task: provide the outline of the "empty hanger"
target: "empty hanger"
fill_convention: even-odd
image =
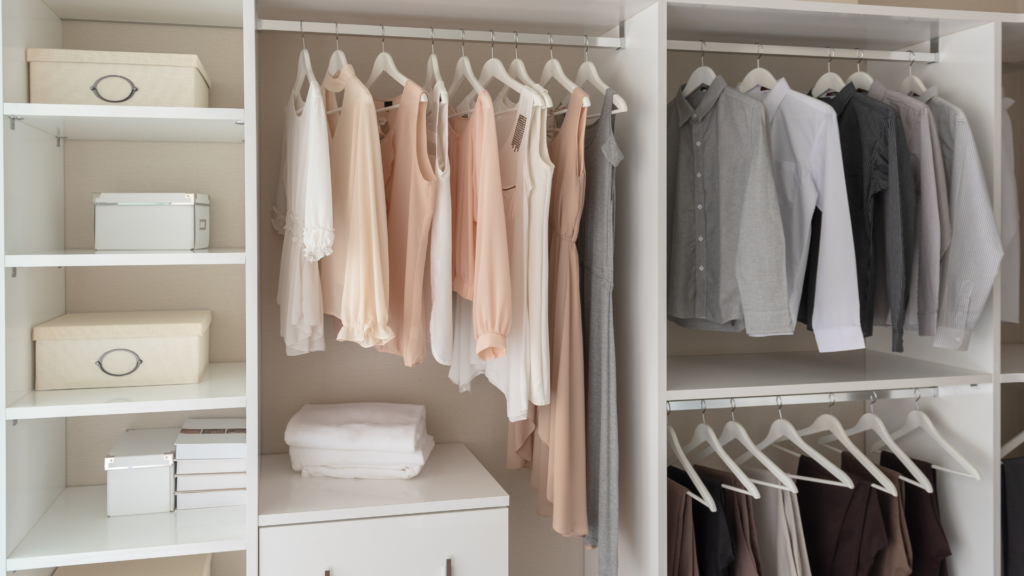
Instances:
[[[710,67],[706,67],[704,63],[704,57],[706,53],[706,43],[701,39],[701,66],[692,72],[687,82],[682,89],[682,96],[685,98],[698,89],[702,87],[710,86],[717,76],[715,72]]]
[[[797,432],[802,436],[807,436],[829,431],[868,472],[876,481],[872,486],[893,496],[898,496],[898,492],[892,481],[873,463],[860,451],[848,436],[841,422],[829,413],[821,415],[809,426]]]
[[[908,76],[903,82],[901,86],[900,92],[907,95],[916,96],[923,94],[928,90],[921,79],[913,74],[912,66],[916,60],[916,54],[912,51],[908,50],[909,57]]]
[[[587,35],[584,35],[585,49],[584,54],[586,59],[579,69],[576,79],[576,85],[582,87],[588,83],[595,87],[603,96],[610,87],[603,82],[599,75],[595,65],[589,61],[589,39]],[[616,92],[613,96],[613,107],[612,114],[619,114],[629,110],[623,98]],[[599,113],[594,116],[600,116]]]
[[[822,75],[812,89],[811,94],[815,99],[832,92],[838,93],[844,88],[846,84],[838,74],[831,72],[831,61],[833,60],[835,52],[833,48],[828,47],[829,53],[826,73]]]
[[[464,81],[468,82],[474,94],[477,94],[485,89],[479,82],[473,72],[471,62],[465,55],[464,49],[465,39],[465,31],[460,29],[462,36],[462,55],[457,62],[454,79],[449,90],[449,94],[454,94]],[[467,115],[472,113],[472,110],[465,110],[458,115]]]
[[[791,478],[816,483],[853,488],[854,484],[851,478],[833,463],[810,446],[801,436],[792,423],[782,417],[782,399],[780,395],[777,399],[779,418],[773,422],[767,435],[756,447],[761,451],[781,440],[789,440],[807,456],[824,468],[835,480],[810,477],[792,474],[787,474]],[[741,464],[753,457],[753,453],[747,453],[735,460],[736,464]],[[795,456],[800,457],[799,453],[784,448],[780,446],[774,446],[778,449]]]
[[[536,106],[544,103],[543,98],[525,85],[516,80],[509,74],[500,60],[494,57],[494,31],[491,29],[491,57],[484,65],[478,78],[479,84],[485,88],[492,79],[500,82],[506,87],[518,93],[523,97],[529,97],[534,99]],[[479,90],[466,96],[459,106],[459,110],[466,110],[470,108],[474,100],[479,94]]]
[[[548,32],[550,58],[543,68],[539,83],[541,86],[545,86],[553,79],[557,82],[567,91],[570,96],[578,86],[569,79],[565,74],[560,63],[553,55],[553,36]],[[582,106],[588,108],[592,105],[588,96],[584,96]]]
[[[858,55],[857,66],[857,71],[847,78],[847,84],[852,83],[857,90],[865,92],[869,90],[874,81],[874,79],[867,73],[861,71],[860,66],[864,55],[861,49],[857,48]]]
[[[676,457],[698,492],[698,495],[688,490],[688,495],[698,502],[705,505],[713,513],[718,511],[714,500],[693,467],[688,460],[680,444],[677,436],[671,425],[667,425],[670,446]]]
[[[1024,443],[1024,431],[1010,440],[1001,447],[1000,458],[1005,458],[1018,447]]]
[[[706,406],[705,401],[701,400],[702,409],[701,414],[702,422],[696,426],[692,439],[683,449],[684,453],[691,452],[701,445],[706,443],[712,451],[718,455],[744,488],[739,488],[726,484],[722,484],[722,488],[751,496],[756,499],[760,499],[760,494],[756,487],[726,452],[719,442],[717,436],[711,427],[706,424],[705,417]]]
[[[917,429],[921,429],[930,437],[950,456],[965,470],[963,472],[932,464],[933,469],[953,474],[969,477],[979,481],[982,479],[980,472],[950,444],[943,438],[927,415],[919,410],[920,391],[915,389],[915,409],[908,414],[905,424],[901,429],[891,434],[893,440],[898,440]],[[882,442],[877,442],[871,447],[870,452],[878,452],[886,445]]]
[[[409,81],[409,79],[398,71],[393,59],[390,54],[385,51],[385,27],[381,25],[382,52],[378,56],[375,61],[366,85],[368,89],[385,73],[398,83],[404,88]],[[400,104],[395,104],[377,110],[378,112],[391,109],[398,108]],[[420,101],[426,103],[428,99],[425,93],[421,95]]]
[[[877,398],[877,393],[873,392],[870,404],[871,412],[863,414],[855,426],[846,430],[847,435],[854,435],[865,432],[871,431],[878,435],[881,440],[899,460],[914,478],[907,478],[901,474],[899,478],[909,484],[917,486],[929,493],[933,493],[933,487],[930,481],[923,473],[894,441],[880,418],[872,412]],[[842,451],[827,444],[837,439],[831,434],[820,439],[818,443],[828,448],[841,452]],[[834,402],[833,397],[829,407],[829,412]]]
[[[735,400],[731,399],[731,420],[727,422],[718,441],[723,447],[735,439],[775,477],[779,480],[780,484],[776,484],[751,478],[752,483],[774,488],[785,490],[795,493],[799,492],[793,480],[772,461],[758,449],[743,426],[735,420]],[[714,449],[709,447],[694,457],[693,462],[695,463],[714,453]]]
[[[763,48],[761,44],[757,44],[757,67],[753,69],[745,76],[738,89],[739,91],[745,93],[760,85],[763,89],[770,90],[775,87],[777,81],[771,73],[767,69],[761,68],[760,63],[761,57],[763,53]]]
[[[441,104],[445,105],[449,102],[448,93],[442,79],[437,58],[434,49],[434,28],[431,26],[431,54],[428,58],[426,79],[423,87],[427,90],[432,90],[435,86],[439,86],[440,97],[439,99]]]
[[[309,54],[305,46],[304,37],[303,22],[300,20],[300,32],[303,47],[300,53],[296,80],[292,92],[294,97],[302,101],[300,90],[305,80],[308,80],[311,89],[317,82],[312,67]]]

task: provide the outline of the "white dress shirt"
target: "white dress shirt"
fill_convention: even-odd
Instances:
[[[1002,185],[1001,236],[1004,253],[1001,282],[1001,320],[1005,322],[1019,323],[1020,279],[1021,262],[1019,225],[1020,221],[1017,186],[1015,176],[1015,162],[1012,125],[1007,109],[1014,104],[1014,100],[1003,97],[1002,128]]]
[[[790,309],[795,324],[803,290],[810,246],[811,222],[816,207],[823,212],[813,315],[813,328],[820,352],[864,349],[853,238],[836,114],[832,106],[791,90],[784,78],[771,90],[767,92],[758,86],[746,94],[765,103],[769,116],[775,180],[786,243],[786,268]]]

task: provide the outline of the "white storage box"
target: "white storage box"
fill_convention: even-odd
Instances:
[[[129,430],[123,434],[105,459],[104,466],[107,473],[107,516],[120,516],[174,511],[174,442],[178,432],[177,428]]]
[[[91,313],[67,314],[35,327],[32,336],[35,341],[35,386],[37,390],[92,388],[178,384],[192,384],[200,382],[207,367],[209,355],[209,334],[212,312],[207,310],[186,311]]]
[[[165,193],[104,193],[93,195],[94,213],[94,247],[98,250],[182,250],[205,249],[209,248],[210,228],[210,196],[203,194]]]
[[[29,99],[31,103],[188,107],[208,107],[210,80],[197,55],[117,52],[30,48],[25,51],[29,67]]]
[[[139,560],[60,567],[56,571],[53,576],[210,576],[211,568],[212,554],[188,556],[177,556]]]

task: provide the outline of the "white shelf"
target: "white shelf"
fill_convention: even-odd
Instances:
[[[128,2],[121,0],[42,0],[62,20],[68,19],[137,22],[234,27],[240,28],[242,24],[242,3],[238,0],[175,0],[171,2],[164,0],[135,0]]]
[[[836,392],[992,383],[992,375],[985,373],[874,351],[868,350],[824,354],[816,352],[669,357],[667,364],[667,400],[696,400],[700,399],[763,396],[769,387],[771,395],[812,394]]]
[[[162,557],[244,550],[246,546],[245,521],[245,507],[234,507],[115,517],[106,516],[106,485],[66,488],[5,561],[7,571],[23,570]]]
[[[1001,382],[1006,383],[1020,383],[1024,382],[1024,344],[1004,344],[1001,348]]]
[[[12,420],[162,412],[238,408],[246,407],[245,386],[245,362],[210,363],[202,382],[198,384],[104,388],[67,390],[30,391],[26,393],[13,393],[21,396],[8,403],[6,410],[6,420]]]
[[[125,106],[13,103],[4,103],[3,108],[5,117],[17,116],[25,119],[16,123],[16,129],[32,130],[31,125],[53,135],[53,120],[63,120],[63,135],[72,140],[197,142],[242,142],[244,137],[244,126],[238,123],[244,121],[244,109]]]
[[[435,447],[421,473],[411,480],[381,480],[318,478],[303,478],[300,473],[293,471],[287,454],[261,457],[259,526],[268,526],[477,509],[509,506],[509,496],[463,444],[440,444]]]
[[[30,254],[9,254],[5,256],[5,267],[10,268],[22,267],[97,266],[144,266],[167,265],[222,265],[245,264],[245,249],[217,249],[190,251],[98,251],[90,249],[67,249]]]

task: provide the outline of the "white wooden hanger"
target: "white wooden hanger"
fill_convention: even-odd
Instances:
[[[773,89],[778,82],[774,77],[767,69],[761,68],[760,63],[761,57],[763,53],[763,48],[761,44],[758,44],[757,66],[745,76],[738,89],[741,93],[746,93],[758,86],[768,90]]]
[[[677,436],[671,425],[667,425],[670,446],[679,462],[697,490],[698,494],[688,491],[688,495],[698,502],[705,505],[713,513],[717,512],[717,508],[715,502],[710,493],[688,460],[680,444]]]
[[[449,101],[448,94],[442,79],[437,58],[434,49],[434,28],[431,26],[431,54],[428,58],[426,79],[423,88],[429,91],[436,86],[440,86],[440,104],[447,105]]]
[[[368,89],[385,73],[398,83],[404,87],[410,80],[398,70],[391,55],[385,51],[385,30],[383,25],[381,25],[382,41],[382,51],[378,56],[375,61],[366,85]],[[391,109],[398,108],[400,104],[397,104],[379,109],[378,112]],[[424,103],[428,101],[426,94],[421,94],[420,101]]]
[[[603,95],[608,92],[609,86],[603,82],[599,75],[595,65],[589,61],[589,39],[587,35],[584,35],[585,47],[585,60],[578,72],[575,84],[581,87],[589,83],[593,86]],[[619,114],[629,110],[623,98],[616,92],[613,96],[613,107],[612,114]]]
[[[706,424],[705,417],[706,406],[704,400],[701,400],[702,410],[701,414],[702,422],[696,426],[692,439],[683,449],[684,453],[691,452],[701,445],[706,443],[712,451],[718,455],[744,488],[738,488],[730,485],[722,484],[723,489],[731,490],[760,500],[760,494],[756,487],[746,475],[725,451],[711,427]]]
[[[943,438],[927,415],[919,410],[920,391],[918,390],[915,397],[915,409],[909,413],[903,427],[891,435],[893,439],[897,440],[918,429],[922,430],[931,438],[965,470],[963,472],[932,464],[933,469],[953,474],[969,477],[979,481],[982,479],[980,472],[950,444]],[[871,446],[870,452],[878,452],[886,445],[880,441]]]
[[[1018,447],[1024,444],[1024,432],[1022,432],[1003,445],[1000,454],[1000,458],[1005,458]]]
[[[930,481],[919,468],[894,441],[880,418],[873,413],[873,407],[878,395],[873,391],[870,404],[871,412],[863,414],[855,426],[846,430],[846,434],[850,436],[870,431],[878,435],[881,440],[899,460],[914,478],[908,478],[902,475],[898,478],[909,484],[914,485],[924,490],[928,493],[932,493],[934,489]],[[831,434],[820,439],[818,443],[823,446],[838,452],[843,451],[828,444],[836,440],[835,436]],[[829,406],[830,411],[834,401],[834,397]]]
[[[846,84],[838,74],[832,73],[830,65],[835,53],[833,48],[829,47],[828,67],[826,73],[820,77],[811,92],[812,97],[818,98],[830,92],[839,92],[844,88]]]
[[[332,77],[336,77],[348,63],[345,55],[340,49],[340,45],[338,31],[338,25],[336,22],[336,50],[332,55],[330,59],[327,74]],[[330,115],[341,111],[340,105],[339,107],[331,110],[325,114]]]
[[[923,94],[928,90],[921,79],[913,74],[912,66],[916,60],[916,56],[914,52],[908,50],[909,57],[908,76],[903,82],[901,86],[900,93],[914,96]]]
[[[465,55],[464,49],[465,37],[465,32],[461,29],[462,37],[462,57],[457,61],[454,79],[449,90],[449,94],[454,94],[464,81],[469,83],[473,93],[477,94],[485,89],[484,88],[473,73],[471,62]],[[473,110],[469,110],[459,113],[460,116],[471,114]]]
[[[775,477],[779,480],[780,484],[775,484],[757,479],[749,478],[752,483],[797,493],[798,489],[793,480],[772,461],[758,449],[743,426],[735,420],[735,400],[731,400],[732,408],[731,415],[733,419],[726,423],[722,433],[718,440],[723,447],[735,439]],[[714,448],[707,448],[693,459],[694,464],[714,453]]]
[[[553,57],[553,39],[552,34],[548,33],[550,58],[543,68],[539,83],[541,86],[545,86],[553,79],[556,81],[571,95],[578,86],[569,79],[564,72],[558,60]],[[592,105],[588,96],[584,96],[582,106],[588,108]]]
[[[851,453],[876,481],[871,486],[895,497],[899,496],[898,491],[892,481],[873,463],[861,452],[847,435],[841,422],[834,416],[830,414],[822,414],[809,426],[797,432],[802,436],[807,436],[829,431],[843,446],[847,451]]]
[[[303,23],[300,20],[300,34],[302,38],[302,43],[303,47],[300,53],[299,57],[296,81],[292,91],[293,95],[301,100],[301,95],[300,90],[304,81],[308,80],[311,87],[317,83],[312,67],[309,54],[305,46],[304,39]]]
[[[515,58],[510,65],[508,70],[512,77],[532,88],[541,95],[544,101],[544,106],[549,109],[554,106],[553,102],[548,92],[544,87],[532,80],[528,73],[524,62],[518,56],[518,33],[514,31],[515,43]],[[508,89],[503,89],[503,94]]]
[[[706,53],[706,44],[702,39],[701,44],[701,66],[693,71],[683,89],[682,94],[684,98],[688,96],[699,88],[706,86],[710,86],[717,76],[711,68],[704,65],[704,57]]]
[[[857,90],[862,91],[868,91],[875,80],[867,73],[861,71],[860,66],[863,59],[863,51],[857,47],[858,56],[857,65],[857,71],[847,78],[847,84],[852,83]]]
[[[523,97],[529,97],[535,99],[535,105],[542,105],[544,102],[542,97],[534,91],[512,77],[498,58],[494,58],[494,31],[491,29],[491,57],[484,65],[478,78],[480,85],[486,87],[492,79],[499,81],[506,87],[518,93]],[[479,94],[479,90],[466,96],[459,106],[460,111],[468,109]]]
[[[801,450],[809,457],[825,469],[835,480],[810,477],[792,474],[787,474],[791,478],[816,483],[845,487],[851,489],[855,487],[851,478],[833,463],[810,446],[791,423],[783,418],[781,410],[782,404],[782,397],[777,397],[779,417],[772,425],[766,437],[756,446],[761,451],[781,440],[788,440]],[[736,459],[736,463],[741,464],[753,457],[753,453],[747,453]],[[780,446],[774,446],[778,449],[795,456],[800,457],[799,453],[784,448]]]

